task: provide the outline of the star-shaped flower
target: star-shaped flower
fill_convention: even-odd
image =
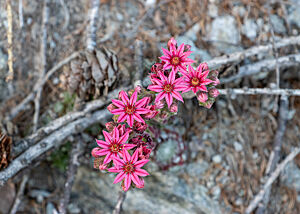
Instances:
[[[115,184],[120,182],[124,179],[125,179],[124,184],[125,188],[123,189],[126,191],[130,188],[132,180],[134,182],[136,186],[140,187],[143,186],[144,181],[140,179],[139,176],[143,177],[149,175],[149,173],[145,170],[140,168],[145,165],[149,160],[145,159],[141,160],[138,160],[138,155],[139,151],[137,150],[136,150],[131,157],[127,150],[124,150],[123,155],[123,160],[119,158],[118,157],[114,158],[114,162],[115,166],[111,168],[108,169],[109,172],[112,172],[119,173],[116,177],[113,183]]]
[[[161,71],[159,74],[160,79],[156,78],[153,78],[153,80],[157,84],[148,86],[148,89],[152,91],[158,92],[158,94],[156,97],[155,101],[156,103],[165,98],[169,108],[173,102],[173,97],[178,100],[182,102],[184,102],[182,97],[179,91],[181,91],[185,89],[186,88],[182,85],[183,77],[182,77],[175,79],[175,70],[171,71],[168,77],[168,79]]]
[[[198,66],[196,70],[191,66],[189,66],[189,71],[187,72],[181,72],[185,78],[184,81],[185,89],[182,91],[185,92],[192,90],[196,95],[196,92],[200,90],[201,91],[207,92],[207,88],[206,85],[208,85],[213,82],[213,81],[207,78],[208,75],[210,71],[208,69],[207,65],[204,63]]]
[[[104,134],[105,141],[101,140],[96,140],[98,146],[102,148],[102,149],[98,148],[100,149],[93,150],[93,151],[95,155],[102,156],[106,155],[106,156],[103,162],[104,165],[108,164],[112,159],[113,158],[118,157],[118,155],[122,155],[122,152],[132,148],[136,146],[135,144],[126,144],[124,143],[128,140],[129,134],[129,132],[124,133],[124,135],[120,135],[119,129],[115,126],[112,133],[112,135],[105,131],[103,131],[103,136]]]
[[[145,97],[138,101],[137,100],[137,91],[134,92],[129,99],[127,93],[123,91],[122,90],[120,94],[121,100],[116,100],[114,99],[112,100],[113,104],[118,108],[111,111],[112,114],[119,115],[118,121],[119,122],[117,123],[124,122],[126,119],[129,126],[132,127],[133,125],[134,120],[139,121],[137,122],[146,123],[140,115],[142,114],[146,114],[150,112],[150,110],[142,107],[148,102],[149,98]]]
[[[170,45],[170,51],[166,49],[162,48],[164,55],[159,58],[165,63],[163,67],[164,70],[173,69],[171,70],[177,72],[178,70],[185,71],[186,71],[186,66],[189,65],[195,61],[187,57],[192,53],[192,51],[188,51],[184,52],[184,44],[182,44],[176,49],[175,45],[172,42]]]

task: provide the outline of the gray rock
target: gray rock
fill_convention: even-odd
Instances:
[[[194,177],[198,177],[198,178],[202,176],[205,172],[208,169],[209,165],[208,163],[204,161],[200,161],[200,162],[191,163],[189,164],[185,167],[189,176]]]
[[[295,188],[295,189],[298,193],[300,190],[300,170],[298,166],[293,162],[290,162],[286,167],[283,172],[281,176],[281,179],[284,184],[291,188]]]
[[[222,159],[221,155],[215,155],[215,157],[214,155],[212,159],[214,163],[221,163]]]
[[[226,15],[228,16],[222,16],[215,19],[212,23],[212,24],[207,26],[208,36],[209,40],[212,41],[214,46],[221,51],[225,53],[230,53],[241,49],[238,45],[240,41],[240,35],[238,30],[236,24],[235,18],[232,16]]]
[[[275,33],[283,34],[286,33],[286,30],[283,19],[282,20],[279,16],[271,14],[273,15],[270,16],[270,20],[273,27]]]
[[[157,157],[158,161],[162,162],[163,163],[167,162],[167,161],[171,160],[172,157],[176,154],[177,148],[178,143],[171,140],[168,140],[160,145],[157,151]]]
[[[53,205],[50,201],[48,204],[47,202],[46,209],[46,214],[58,214],[58,212],[55,208],[54,203]]]
[[[123,204],[123,213],[141,213],[145,214],[160,213],[165,214],[169,213],[178,214],[188,214],[192,213],[207,214],[217,214],[224,213],[224,209],[214,200],[207,196],[207,189],[199,184],[189,184],[184,180],[171,173],[165,172],[167,173],[150,172],[151,176],[145,177],[145,189],[132,189],[127,192],[125,200]],[[109,174],[103,174],[99,172],[92,172],[88,169],[80,166],[74,186],[74,192],[79,193],[76,197],[76,202],[82,210],[82,213],[95,213],[95,211],[100,210],[104,213],[111,213],[118,199],[118,192],[120,188],[120,184],[112,184],[115,175]]]
[[[243,149],[243,147],[239,142],[235,141],[234,144],[234,149],[238,152],[242,151]]]
[[[288,17],[287,17],[289,22],[290,22],[291,25],[294,25],[298,27],[299,29],[300,27],[300,7],[296,5],[294,6],[292,6],[289,8]]]
[[[208,7],[208,16],[212,17],[213,18],[217,17],[218,15],[218,6],[217,8],[216,4],[209,4]]]
[[[257,35],[258,27],[256,23],[253,19],[246,19],[243,26],[242,25],[242,30],[243,34],[247,36],[250,40],[254,41]]]

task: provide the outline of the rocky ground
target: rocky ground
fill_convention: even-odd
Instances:
[[[187,100],[184,106],[180,106],[177,119],[172,121],[163,128],[157,154],[147,168],[151,175],[145,179],[145,189],[135,189],[127,193],[123,206],[123,213],[197,213],[201,214],[242,213],[263,184],[266,167],[272,148],[273,139],[278,125],[277,118],[278,99],[274,96],[261,95],[253,96],[243,96],[239,95],[234,97],[220,96],[211,110],[199,107],[196,100]],[[163,2],[149,17],[142,19],[143,15],[153,7],[156,1],[114,0],[110,1],[102,0],[97,25],[97,45],[106,47],[116,52],[122,77],[118,84],[126,84],[134,72],[134,42],[136,38],[143,40],[144,70],[148,71],[151,65],[160,54],[160,47],[165,45],[170,37],[174,36],[178,42],[191,44],[193,52],[192,59],[206,61],[221,55],[243,50],[256,45],[271,43],[273,28],[275,42],[284,37],[300,35],[300,4],[298,0],[274,1],[269,5],[266,1],[192,0],[188,1],[180,0]],[[20,29],[18,25],[18,1],[12,1],[14,20],[14,65],[16,74],[13,84],[14,90],[9,90],[4,78],[7,74],[6,28],[7,28],[5,1],[0,1],[0,95],[2,114],[20,101],[31,91],[33,83],[37,80],[42,10],[41,1],[23,0],[24,28]],[[30,175],[18,213],[55,213],[64,183],[67,162],[72,142],[44,155],[34,166],[30,167]],[[60,0],[50,0],[49,34],[47,42],[47,69],[74,51],[83,49],[85,45],[85,30],[89,1],[79,0],[65,1],[63,7]],[[69,213],[111,213],[117,201],[120,187],[112,184],[114,175],[94,170],[90,151],[97,144],[90,142],[87,147],[77,174],[68,209]],[[271,197],[266,213],[300,213],[300,156],[290,163],[273,185]],[[41,115],[41,126],[60,116],[66,111],[65,107],[71,99],[66,98],[66,88],[61,82],[63,75],[62,71],[48,82],[44,92],[48,98],[42,100]],[[287,126],[281,153],[281,161],[294,147],[299,146],[300,129],[300,98],[291,97],[290,101]],[[254,76],[246,77],[224,84],[219,88],[270,87],[275,81],[275,72],[262,72]],[[16,195],[22,175],[28,171],[21,173],[0,189],[0,213],[8,213]],[[33,110],[29,109],[15,118],[12,134],[16,140],[31,132]],[[281,88],[300,88],[299,65],[281,71]],[[239,65],[233,65],[220,71],[221,80],[238,72],[240,66],[250,64],[252,59],[246,59]],[[103,126],[98,124],[85,131],[93,137],[98,137]],[[179,162],[179,153],[184,145],[188,146],[181,155],[185,163],[169,167],[171,161]],[[283,55],[287,52],[299,53],[299,47],[280,50],[279,55]],[[266,58],[271,59],[275,57],[271,52]],[[264,56],[259,55],[254,58],[260,61]],[[179,135],[172,135],[171,130]]]

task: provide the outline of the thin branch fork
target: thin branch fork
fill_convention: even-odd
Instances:
[[[11,207],[10,214],[16,214],[17,211],[22,199],[23,193],[24,195],[24,190],[27,182],[29,178],[29,175],[27,174],[25,174],[22,179],[20,186],[15,199],[13,206]]]
[[[126,192],[125,192],[121,190],[119,193],[119,195],[118,202],[117,202],[115,207],[112,213],[113,214],[120,214],[120,213],[122,209],[122,205],[126,197]]]
[[[289,112],[288,113],[289,102],[288,97],[284,96],[281,96],[279,112],[278,126],[274,140],[273,145],[273,149],[272,151],[267,165],[266,174],[268,176],[274,171],[278,162],[279,162],[281,149],[283,140],[282,141],[286,128],[286,123],[288,118],[287,116]],[[257,209],[256,214],[262,214],[265,212],[265,208],[267,207],[270,197],[271,189],[271,185],[266,191],[265,195],[264,196],[263,201],[260,205],[259,203],[259,208]]]
[[[266,182],[263,186],[259,192],[250,203],[248,207],[246,209],[245,214],[250,214],[258,205],[263,198],[264,195],[267,190],[278,177],[282,171],[290,161],[292,161],[300,152],[300,147],[296,148],[277,166],[275,170],[269,177]]]

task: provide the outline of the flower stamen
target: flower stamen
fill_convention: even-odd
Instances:
[[[193,77],[195,78],[192,78],[191,83],[194,87],[195,86],[199,85],[199,81],[200,82],[198,78],[197,77]]]
[[[171,64],[173,65],[177,65],[181,62],[180,61],[179,57],[173,57],[171,61]]]
[[[173,90],[173,86],[169,84],[166,84],[164,87],[164,91],[168,93],[172,92]]]
[[[135,108],[132,106],[129,105],[125,107],[125,112],[128,114],[133,114],[135,112]]]

